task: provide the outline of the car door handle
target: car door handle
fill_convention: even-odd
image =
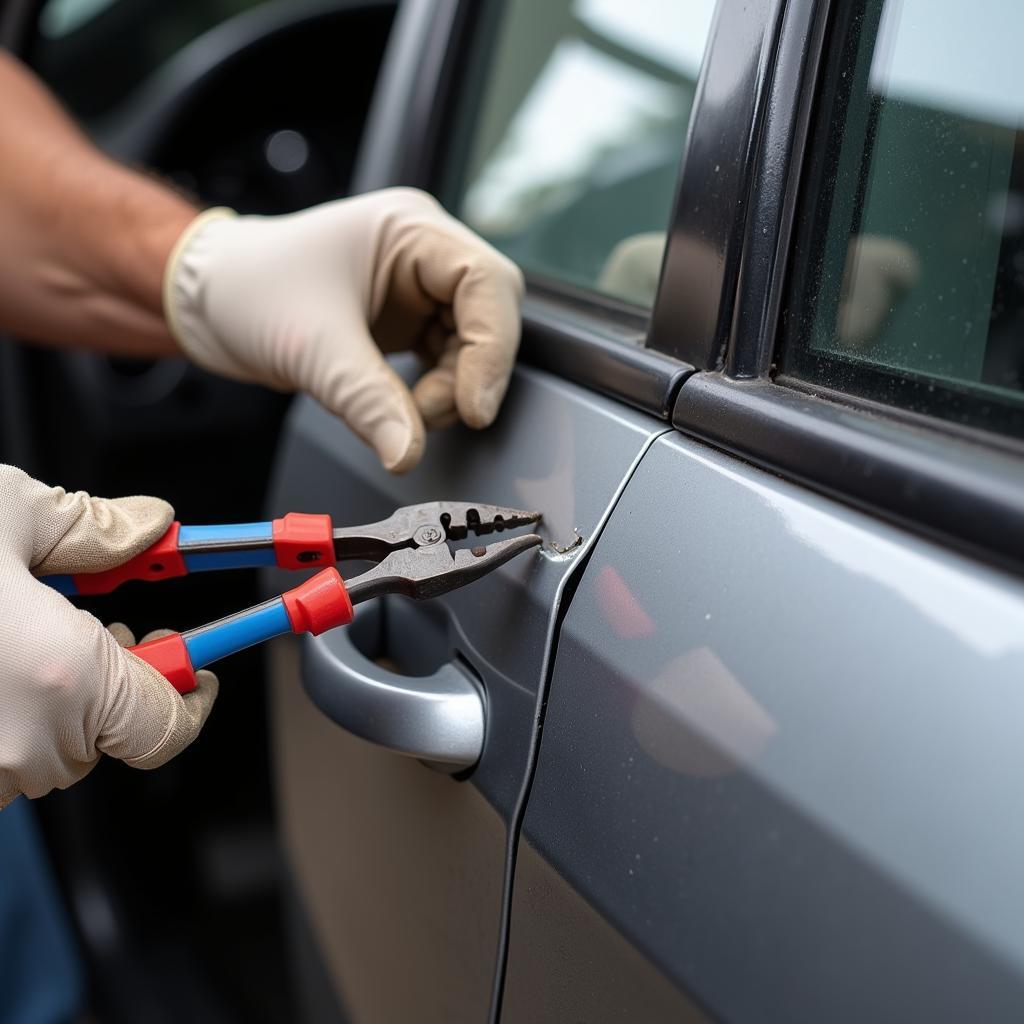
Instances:
[[[350,733],[395,752],[422,760],[444,771],[456,772],[474,765],[480,759],[484,737],[485,709],[483,695],[466,671],[450,660],[428,676],[407,676],[384,667],[364,655],[354,644],[347,629],[335,629],[318,637],[303,636],[302,680],[306,692],[321,712]]]

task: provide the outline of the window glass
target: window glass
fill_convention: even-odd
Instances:
[[[94,121],[117,106],[131,90],[181,48],[207,30],[264,0],[77,0],[46,0],[40,8],[37,35],[29,57],[35,68],[74,113],[86,122]]]
[[[699,70],[713,12],[714,0],[511,0],[490,10],[470,74],[462,118],[464,144],[450,176],[446,199],[459,216],[531,272],[646,306],[653,302],[676,181]]]
[[[815,201],[799,245],[783,367],[788,374],[911,409],[1024,436],[1024,66],[1019,51],[1024,32],[1024,5],[1018,0],[876,0],[858,3],[840,19],[810,182]]]

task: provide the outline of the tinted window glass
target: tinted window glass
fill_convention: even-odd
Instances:
[[[446,197],[457,214],[531,272],[647,306],[653,299],[678,171],[701,61],[714,7],[711,0],[513,0],[491,8],[495,13],[484,20],[465,93],[461,154],[455,161]]]
[[[913,409],[1015,434],[1024,434],[1024,225],[1024,66],[1019,49],[1024,33],[1024,6],[1017,0],[890,0],[857,4],[839,20],[811,187],[816,199],[801,241],[784,371],[829,386]]]

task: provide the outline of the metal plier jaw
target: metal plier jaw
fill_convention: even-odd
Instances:
[[[447,542],[467,539],[471,533],[480,536],[517,528],[539,522],[540,513],[476,503],[437,501],[400,508],[386,520],[367,526],[334,530],[335,559],[381,559],[374,568],[345,582],[353,605],[389,593],[396,593],[418,599],[433,598],[476,580],[521,553],[543,542],[537,534],[528,534],[497,541],[488,545],[452,550]]]

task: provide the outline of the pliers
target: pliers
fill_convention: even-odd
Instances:
[[[450,548],[448,543],[537,523],[541,514],[479,503],[436,501],[400,508],[385,520],[365,526],[334,528],[329,515],[291,513],[269,522],[186,527],[175,521],[153,546],[115,569],[97,573],[40,576],[40,580],[68,596],[109,593],[128,580],[157,581],[200,571],[276,565],[285,569],[308,569],[331,564],[295,588],[275,598],[197,628],[137,645],[130,649],[160,671],[181,694],[196,688],[195,671],[239,650],[287,632],[317,634],[352,621],[354,604],[393,592],[417,599],[433,598],[474,581],[524,551],[543,543],[537,534],[519,535],[484,546]],[[345,584],[333,563],[342,560],[367,560],[379,563]]]

